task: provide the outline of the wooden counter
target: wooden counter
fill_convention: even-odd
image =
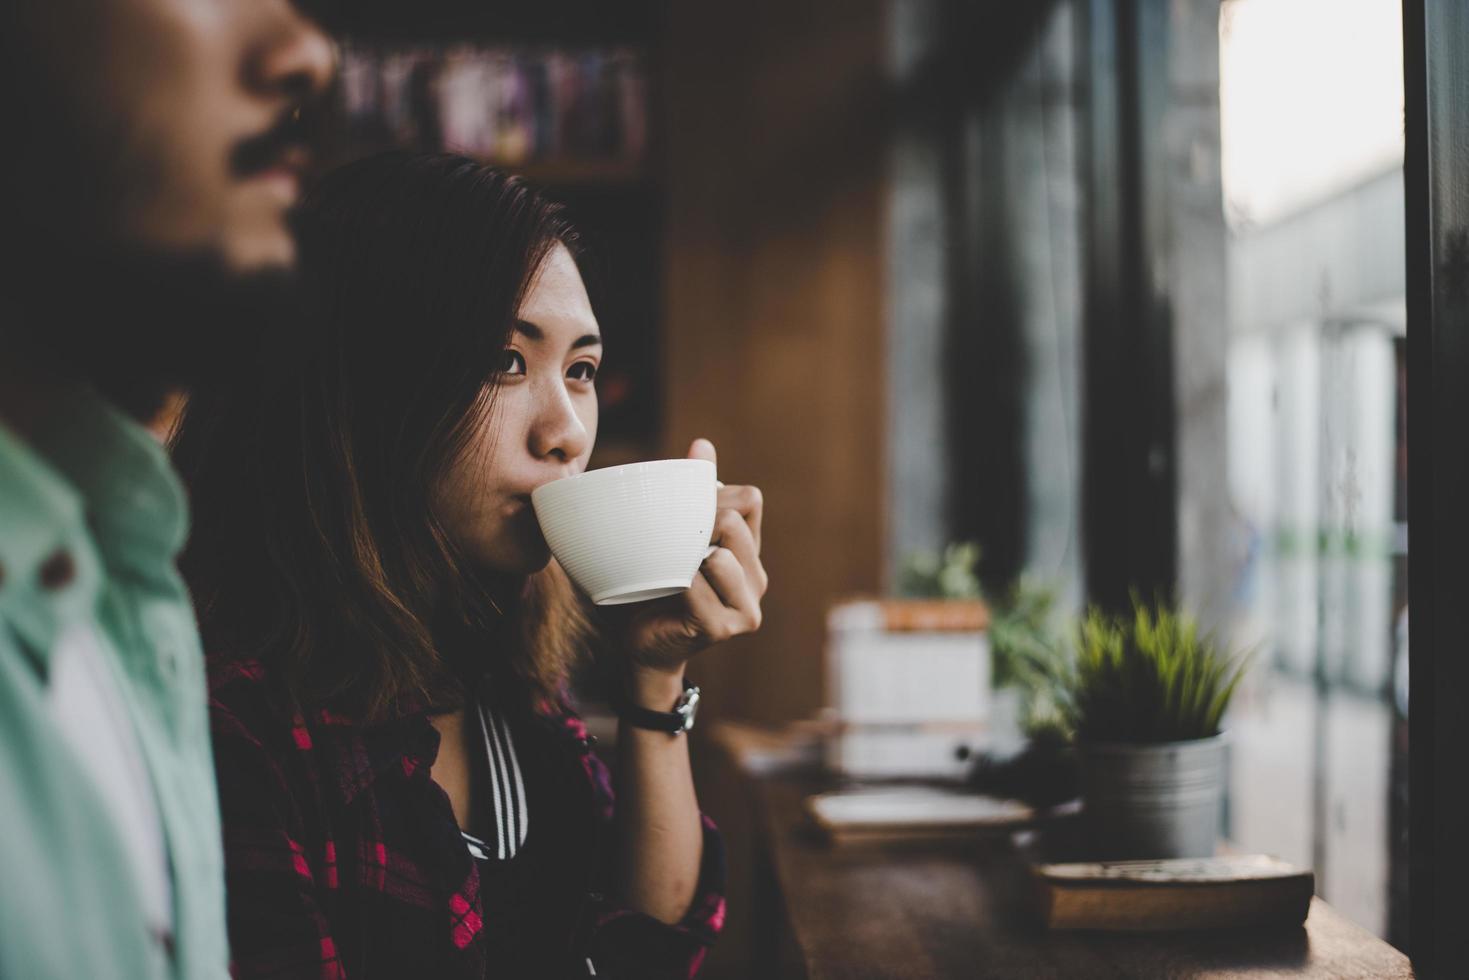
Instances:
[[[1408,978],[1414,975],[1406,957],[1316,899],[1304,928],[1137,935],[1046,931],[1028,912],[1026,867],[1007,839],[831,845],[805,823],[801,804],[805,795],[829,785],[810,767],[772,764],[774,741],[734,729],[710,735],[745,773],[752,820],[753,976],[829,980],[913,978],[1096,978],[1130,977],[1271,978]]]

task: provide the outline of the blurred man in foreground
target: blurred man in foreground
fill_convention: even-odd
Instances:
[[[278,323],[294,249],[285,221],[305,158],[296,136],[300,107],[324,88],[333,65],[329,41],[285,0],[23,0],[9,8],[0,42],[8,139],[3,158],[7,279],[0,297],[0,651],[0,978],[224,978],[228,969],[220,831],[207,727],[203,670],[194,617],[173,561],[187,533],[186,501],[161,449],[140,425],[171,395],[260,355],[261,323]]]

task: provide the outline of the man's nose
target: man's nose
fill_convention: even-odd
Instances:
[[[287,101],[299,101],[323,92],[331,80],[335,67],[334,49],[327,35],[286,0],[267,0],[247,67],[247,75],[253,87],[262,92],[283,96]]]

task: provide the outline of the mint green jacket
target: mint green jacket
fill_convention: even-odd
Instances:
[[[162,449],[148,433],[86,390],[66,393],[25,441],[0,423],[0,978],[78,980],[177,978],[212,980],[229,976],[221,832],[209,737],[204,670],[195,618],[174,561],[188,532],[185,495]],[[76,748],[60,735],[47,701],[52,663],[60,638],[88,630],[90,651],[99,649],[135,731],[160,818],[172,888],[172,947],[147,933],[136,866]]]

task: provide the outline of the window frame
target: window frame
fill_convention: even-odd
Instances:
[[[1436,976],[1469,959],[1469,933],[1459,920],[1464,879],[1469,873],[1469,837],[1461,828],[1469,797],[1459,753],[1469,742],[1469,660],[1459,650],[1469,629],[1469,563],[1463,560],[1469,549],[1469,459],[1461,429],[1469,412],[1469,97],[1469,10],[1456,0],[1404,0],[1405,146],[1408,336],[1408,364],[1410,665],[1409,702],[1411,956],[1419,976]]]

